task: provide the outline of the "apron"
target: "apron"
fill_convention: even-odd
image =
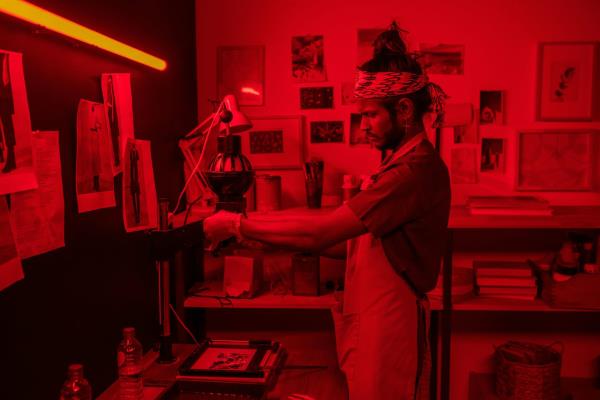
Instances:
[[[389,263],[380,240],[369,233],[348,241],[344,299],[332,311],[334,321],[339,365],[347,378],[350,400],[411,400],[428,398],[428,379],[419,379],[420,376],[429,377],[430,363],[428,355],[427,333],[429,306],[426,299],[419,299],[406,282]],[[424,133],[414,137],[386,160],[377,172],[382,171],[386,164],[403,156],[425,138]],[[372,182],[366,182],[361,189],[368,187]]]

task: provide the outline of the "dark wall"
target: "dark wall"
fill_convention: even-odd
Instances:
[[[172,207],[182,186],[181,160],[175,140],[196,125],[194,4],[192,0],[170,2],[141,0],[130,1],[108,0],[98,2],[75,0],[35,0],[35,4],[165,59],[170,64],[165,72],[160,72],[0,14],[0,48],[23,53],[24,70],[33,130],[59,130],[65,205],[65,248],[22,261],[26,278],[0,293],[0,399],[56,399],[69,363],[82,362],[96,396],[116,378],[116,349],[123,326],[134,325],[147,351],[158,337],[155,266],[148,252],[148,243],[144,233],[124,234],[120,204],[120,176],[115,179],[117,207],[77,215],[75,192],[76,109],[80,98],[101,102],[100,74],[111,72],[131,72],[135,133],[137,139],[151,140],[157,195],[170,198]]]

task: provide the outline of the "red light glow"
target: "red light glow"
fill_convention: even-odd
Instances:
[[[166,69],[167,65],[166,61],[111,38],[53,13],[36,6],[25,1],[15,0],[4,0],[0,2],[0,11],[12,16],[43,27],[47,29],[75,39],[134,61],[158,70],[163,71]]]

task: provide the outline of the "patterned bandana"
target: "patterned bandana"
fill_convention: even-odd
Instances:
[[[432,109],[439,115],[434,126],[440,125],[443,112],[443,107],[447,96],[440,86],[430,81],[426,74],[417,74],[406,72],[371,72],[359,71],[357,80],[354,91],[354,96],[359,99],[382,99],[400,96],[416,92],[427,85],[432,101]]]

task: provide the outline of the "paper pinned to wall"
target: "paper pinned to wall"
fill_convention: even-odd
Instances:
[[[112,168],[112,152],[104,105],[81,99],[79,103],[77,115],[77,143],[76,166],[76,190],[79,213],[115,206],[114,186]]]
[[[132,100],[130,77],[130,73],[112,73],[110,74],[102,74],[101,79],[101,83],[105,109],[107,114],[108,127],[110,132],[111,146],[113,153],[113,174],[115,175],[122,172],[122,163],[123,153],[128,139],[134,139],[134,130]]]
[[[3,290],[24,277],[20,259],[16,247],[9,219],[9,213],[6,201],[6,196],[0,196],[0,291]]]
[[[122,194],[123,200],[123,215],[124,225],[127,232],[132,232],[147,229],[156,228],[158,225],[158,210],[156,193],[152,163],[150,141],[129,139],[125,148],[123,164]]]
[[[38,131],[33,133],[33,152],[35,163],[35,171],[39,185],[37,189],[16,193],[11,196],[10,218],[18,251],[22,259],[45,253],[64,246],[64,205],[59,146],[59,136],[58,131],[50,131],[42,132]]]
[[[22,54],[0,50],[0,195],[32,189],[37,187],[33,165],[33,160],[31,142],[31,124],[23,71]]]

